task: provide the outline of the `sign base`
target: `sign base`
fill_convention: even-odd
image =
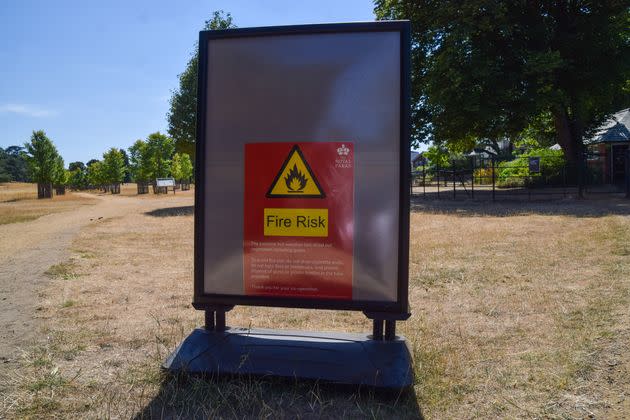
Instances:
[[[228,328],[224,331],[212,331],[197,327],[162,364],[164,369],[173,373],[244,375],[274,376],[318,380],[337,384],[360,385],[399,389],[411,386],[413,382],[412,360],[408,344],[404,337],[397,336],[394,340],[372,340],[370,336],[363,334],[286,331],[265,329]]]

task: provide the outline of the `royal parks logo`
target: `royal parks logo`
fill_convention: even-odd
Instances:
[[[335,168],[346,169],[353,167],[352,158],[352,151],[343,143],[337,150],[337,156],[335,160]]]

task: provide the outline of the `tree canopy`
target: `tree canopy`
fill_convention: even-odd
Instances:
[[[148,135],[146,142],[146,154],[149,164],[151,174],[151,178],[160,178],[167,177],[170,171],[171,159],[175,150],[175,145],[173,139],[159,132]]]
[[[40,130],[33,132],[30,142],[25,144],[25,148],[27,153],[26,157],[30,175],[33,181],[42,184],[51,184],[60,178],[59,169],[63,170],[63,161],[52,141],[47,137],[44,131]]]
[[[26,155],[23,147],[19,146],[10,146],[4,149],[0,148],[0,182],[14,181],[25,182],[30,181]]]
[[[410,19],[412,23],[412,115],[414,143],[431,141],[470,147],[479,139],[490,138],[514,137],[545,114],[551,116],[557,140],[570,160],[577,163],[582,151],[583,138],[611,113],[630,104],[630,59],[628,23],[630,15],[627,0],[613,0],[602,2],[582,0],[497,1],[475,0],[464,2],[452,0],[376,0],[375,13],[379,19]]]
[[[179,87],[173,91],[170,100],[170,108],[167,114],[168,126],[168,133],[175,141],[177,151],[181,153],[185,153],[194,158],[195,152],[196,124],[197,95],[198,61],[198,45],[195,45],[194,51],[185,69],[179,76]],[[213,15],[212,19],[205,21],[203,30],[220,30],[234,28],[231,14],[220,11],[215,11]]]
[[[110,184],[118,184],[124,181],[126,167],[124,157],[120,150],[112,147],[109,151],[103,154],[103,159],[101,169],[103,173],[102,176],[105,183]]]

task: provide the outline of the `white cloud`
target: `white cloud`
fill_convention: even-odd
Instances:
[[[55,111],[32,106],[28,105],[20,104],[6,104],[4,105],[0,105],[0,113],[8,113],[21,115],[33,117],[48,117],[53,116],[57,114]]]

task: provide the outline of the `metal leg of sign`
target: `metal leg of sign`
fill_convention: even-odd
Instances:
[[[215,328],[215,312],[213,311],[206,310],[205,312],[204,310],[205,318],[205,323],[204,325],[206,330],[213,331]]]
[[[387,341],[391,341],[395,340],[396,336],[395,337],[396,321],[394,320],[386,320],[385,323],[385,340]]]
[[[373,330],[372,339],[376,341],[382,341],[383,339],[383,325],[384,321],[381,319],[374,319],[373,322]]]
[[[205,329],[209,331],[213,331],[222,332],[226,330],[226,312],[230,311],[234,306],[217,306],[211,308],[204,311],[205,315],[205,321],[204,325]]]
[[[222,332],[226,330],[226,312],[224,311],[216,311],[216,316],[215,331],[220,332]]]

